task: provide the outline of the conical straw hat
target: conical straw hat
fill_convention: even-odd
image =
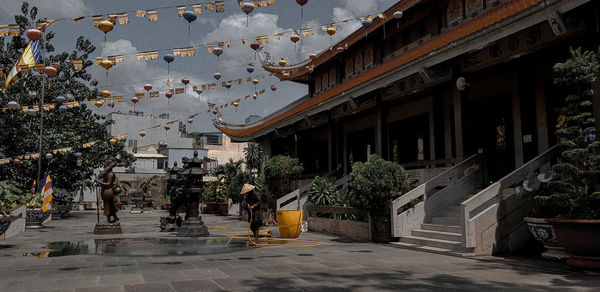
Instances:
[[[242,189],[240,193],[240,194],[244,194],[253,190],[254,188],[255,190],[255,186],[250,184],[244,184]]]

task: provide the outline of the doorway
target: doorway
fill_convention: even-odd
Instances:
[[[473,100],[469,100],[467,106],[467,112],[463,119],[464,128],[466,134],[464,143],[465,147],[465,154],[468,156],[475,154],[482,150],[485,155],[486,163],[488,170],[489,178],[494,181],[500,179],[514,169],[515,161],[513,131],[512,106],[512,101],[511,94],[507,92]]]

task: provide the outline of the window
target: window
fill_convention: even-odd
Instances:
[[[128,140],[128,147],[137,147],[137,140]]]
[[[206,144],[209,145],[222,145],[222,135],[206,135]]]

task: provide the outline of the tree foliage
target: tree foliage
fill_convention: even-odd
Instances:
[[[312,203],[318,206],[334,206],[343,204],[342,197],[336,187],[325,179],[321,177],[317,176],[312,182],[307,192],[308,200]]]
[[[263,160],[263,150],[261,144],[251,142],[247,144],[249,145],[243,149],[246,165],[249,171],[256,169],[260,174]]]
[[[298,158],[292,158],[288,156],[278,155],[268,160],[265,165],[264,172],[264,177],[266,185],[273,198],[277,199],[285,195],[293,190],[292,182],[298,179],[303,171],[303,167]]]
[[[134,158],[123,150],[124,142],[120,141],[113,145],[107,142],[111,139],[106,127],[111,124],[101,116],[94,113],[82,102],[81,106],[61,112],[57,109],[44,111],[43,125],[42,162],[42,169],[51,171],[54,186],[72,191],[78,188],[77,182],[91,178],[95,169],[101,166],[106,160],[116,161],[118,166],[129,166]],[[57,76],[47,78],[44,88],[44,103],[54,103],[57,96],[66,96],[68,101],[83,101],[98,97],[97,83],[87,71],[94,63],[89,57],[96,49],[85,37],[78,37],[72,51],[53,54],[54,48],[50,42],[54,36],[50,25],[41,44],[45,47],[44,64],[58,63]],[[0,138],[0,157],[14,158],[24,154],[38,153],[40,126],[40,112],[27,116],[20,111],[0,113],[0,128],[4,130]],[[19,24],[22,36],[0,39],[0,66],[3,71],[4,78],[0,78],[0,83],[4,85],[6,78],[28,43],[24,36],[25,30],[36,25],[37,7],[30,8],[25,2],[22,7],[23,14],[15,16],[15,21]],[[39,105],[42,97],[41,90],[43,75],[36,73],[29,73],[20,78],[4,92],[0,92],[0,107],[4,107],[12,100],[23,106]],[[0,165],[0,179],[10,180],[23,189],[29,188],[37,177],[38,159],[22,160],[21,164],[11,164]],[[65,147],[73,147],[72,151],[63,153],[55,153],[49,161],[44,155],[52,150]],[[68,60],[83,60],[83,69],[74,71]],[[82,144],[93,141],[98,142],[90,148],[82,148]],[[74,155],[78,151],[84,155],[78,163]]]
[[[398,197],[410,189],[410,183],[406,171],[398,164],[390,161],[386,161],[374,154],[370,156],[367,162],[358,162],[354,164],[351,173],[353,180],[349,183],[348,202],[352,207],[369,212],[371,215],[388,214],[390,210],[392,200]]]
[[[566,103],[562,113],[566,118],[565,127],[557,129],[556,134],[561,139],[560,146],[562,151],[559,163],[552,166],[559,178],[547,184],[551,195],[539,196],[535,199],[542,205],[548,206],[561,211],[557,216],[579,219],[600,219],[600,141],[596,140],[595,120],[592,113],[592,104],[591,99],[593,95],[592,85],[600,72],[599,54],[579,48],[570,50],[571,57],[563,63],[559,63],[554,66],[555,72],[559,75],[555,80],[556,84],[565,86],[572,91],[565,99]]]
[[[218,177],[219,181],[218,191],[222,198],[230,198],[234,204],[242,201],[243,197],[240,193],[242,186],[246,183],[255,185],[259,193],[263,188],[263,184],[261,179],[248,171],[243,171],[241,167],[243,161],[234,161],[231,159],[226,164],[218,166],[215,173]]]

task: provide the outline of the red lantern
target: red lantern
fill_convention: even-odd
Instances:
[[[44,72],[47,76],[51,77],[57,75],[57,69],[51,66],[48,66],[44,68]]]
[[[312,52],[309,56],[310,59],[313,60],[317,59],[317,55],[313,53]]]
[[[134,96],[134,97],[131,98],[131,101],[135,104],[140,101],[139,100],[138,98]]]
[[[336,48],[338,49],[336,49],[338,53],[340,53],[344,52],[345,48],[344,50],[344,47],[340,46],[338,47]]]
[[[169,126],[164,126],[165,130],[168,130],[166,131],[170,130],[170,127]]]
[[[299,35],[295,34],[291,36],[290,35],[290,39],[293,43],[297,43],[300,39]]]
[[[272,85],[271,88],[272,91],[276,91],[277,87],[276,89],[275,85]]]
[[[13,161],[13,163],[17,165],[21,163],[21,160],[17,158],[16,157]]]
[[[184,77],[181,81],[184,85],[187,85],[190,81],[190,80]]]
[[[139,131],[139,135],[143,138],[146,134],[146,133],[143,129],[140,133]]]
[[[258,96],[257,92],[256,94],[255,92],[252,97],[253,97],[254,100],[256,100]]]
[[[36,29],[28,29],[26,32],[27,37],[32,41],[40,40],[42,37],[42,33],[40,30]]]
[[[166,91],[165,96],[170,99],[173,95],[171,92],[167,92]]]
[[[250,45],[250,47],[254,50],[258,50],[259,47],[260,49],[260,43],[256,42],[252,42]]]
[[[152,89],[152,85],[150,84],[146,84],[145,83],[144,88],[146,91],[150,91]]]

